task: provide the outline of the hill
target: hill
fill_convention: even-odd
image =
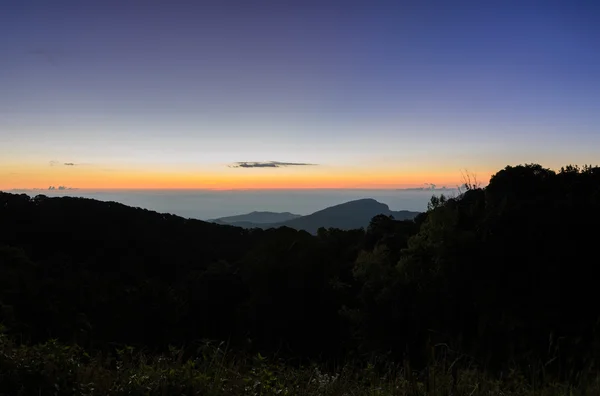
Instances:
[[[413,220],[420,212],[406,211],[394,211],[390,210],[388,205],[379,202],[373,199],[369,198],[351,201],[330,207],[305,216],[292,215],[297,217],[283,221],[271,222],[259,222],[250,220],[254,218],[266,219],[269,216],[255,215],[252,214],[262,212],[254,212],[247,215],[235,216],[213,220],[215,222],[219,224],[227,224],[244,228],[260,228],[264,229],[284,227],[288,227],[293,229],[306,231],[312,234],[316,234],[319,228],[334,228],[344,230],[366,228],[374,217],[380,215],[393,216],[395,220]],[[271,215],[280,215],[274,213]]]
[[[245,227],[240,224],[247,224],[251,225],[258,224],[266,224],[282,222],[301,217],[301,215],[295,214],[288,212],[282,212],[254,211],[247,214],[237,215],[208,220],[207,221],[220,224],[230,224]]]
[[[344,203],[327,208],[309,215],[294,219],[271,225],[274,227],[284,226],[299,230],[304,230],[312,234],[316,234],[319,228],[335,228],[343,230],[366,228],[374,217],[380,215],[392,216],[397,220],[413,220],[420,212],[402,211],[391,211],[388,205],[379,202],[373,199],[361,199]]]
[[[596,248],[600,233],[600,167],[566,167],[557,172],[534,164],[506,168],[494,174],[485,188],[466,186],[464,192],[454,198],[432,197],[427,210],[412,220],[393,220],[387,215],[402,215],[373,200],[352,201],[289,221],[277,229],[247,229],[192,220],[118,204],[78,198],[0,194],[0,343],[8,339],[30,346],[30,361],[19,362],[11,347],[0,351],[0,372],[8,372],[16,387],[2,388],[11,381],[0,381],[0,394],[18,394],[20,387],[67,349],[57,349],[55,341],[97,352],[123,378],[114,359],[131,361],[130,350],[181,357],[174,347],[193,359],[221,360],[221,355],[205,355],[202,348],[210,344],[256,357],[257,368],[265,362],[293,361],[296,367],[314,362],[324,369],[340,362],[357,362],[361,375],[372,361],[378,379],[396,362],[418,377],[431,364],[441,363],[439,373],[452,374],[453,367],[475,368],[502,382],[508,370],[521,370],[531,387],[560,381],[568,385],[596,381],[600,352],[600,310],[597,301]],[[311,227],[301,221],[326,219],[339,227],[355,227],[351,220],[379,212],[363,230],[326,229],[315,236],[290,226]],[[31,394],[50,394],[59,382],[48,382],[48,391],[32,388]],[[159,361],[151,371],[161,377],[166,371]],[[72,366],[56,366],[65,380]],[[60,389],[75,389],[60,381]],[[473,394],[472,389],[452,394]],[[185,374],[196,367],[186,365]]]

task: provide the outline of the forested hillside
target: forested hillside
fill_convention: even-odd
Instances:
[[[343,366],[344,362],[376,362],[374,370],[397,361],[419,372],[443,358],[456,364],[445,368],[472,367],[498,379],[517,368],[530,374],[525,381],[552,380],[583,386],[595,375],[600,354],[600,308],[597,287],[598,245],[600,234],[600,168],[568,166],[557,172],[533,164],[505,168],[494,175],[485,189],[467,184],[459,197],[432,197],[428,211],[411,220],[399,221],[382,215],[373,219],[367,230],[320,229],[316,236],[288,228],[252,230],[208,223],[89,199],[36,197],[0,193],[0,321],[11,344],[36,345],[54,338],[63,345],[77,345],[90,353],[111,353],[127,346],[153,354],[167,353],[171,347],[182,348],[184,356],[194,356],[207,339],[225,343],[230,351],[245,355],[277,356],[294,368],[314,361],[326,367]],[[8,354],[0,355],[0,366],[19,375]],[[0,379],[0,393],[10,391],[7,380]]]

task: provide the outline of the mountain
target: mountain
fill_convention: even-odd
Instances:
[[[396,220],[411,220],[420,212],[406,211],[391,211],[387,205],[370,198],[351,201],[323,209],[312,214],[304,216],[300,216],[284,221],[268,223],[259,223],[246,220],[242,221],[223,222],[223,219],[231,219],[246,218],[243,216],[234,216],[226,218],[217,219],[216,223],[225,224],[246,228],[261,228],[265,229],[272,228],[287,227],[299,230],[305,230],[315,235],[320,227],[329,228],[338,228],[343,230],[356,229],[368,226],[372,218],[381,214],[389,216],[393,216]]]
[[[251,213],[218,218],[219,219],[207,220],[210,222],[233,225],[244,227],[244,224],[252,226],[256,224],[267,224],[283,222],[301,217],[301,215],[293,214],[289,212],[285,212],[279,213],[275,212],[253,211]]]
[[[388,205],[379,202],[373,199],[362,199],[344,203],[327,208],[309,215],[279,223],[273,225],[273,227],[285,226],[299,230],[304,230],[309,232],[315,234],[320,227],[331,228],[338,228],[343,230],[356,229],[368,226],[372,218],[381,214],[389,216],[393,216],[396,220],[409,220],[414,218],[420,212],[402,211],[391,211]]]

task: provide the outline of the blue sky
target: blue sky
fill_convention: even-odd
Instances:
[[[484,177],[506,165],[533,161],[552,168],[567,163],[597,163],[598,123],[600,116],[600,8],[592,1],[568,1],[342,1],[30,1],[3,1],[0,25],[0,188],[54,184],[97,187],[212,187],[335,186],[410,186],[421,182],[447,183],[465,167]],[[313,167],[239,168],[227,166],[238,161],[275,161],[319,164]],[[77,164],[69,167],[48,165],[52,162]]]

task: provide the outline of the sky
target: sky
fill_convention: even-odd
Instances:
[[[600,154],[600,6],[593,1],[459,1],[326,1],[239,0],[157,1],[100,0],[54,1],[4,0],[0,6],[0,189],[64,186],[76,188],[228,189],[269,188],[403,188],[430,184],[458,185],[464,172],[470,172],[485,184],[491,175],[506,166],[535,162],[554,169],[567,164],[599,164]]]

